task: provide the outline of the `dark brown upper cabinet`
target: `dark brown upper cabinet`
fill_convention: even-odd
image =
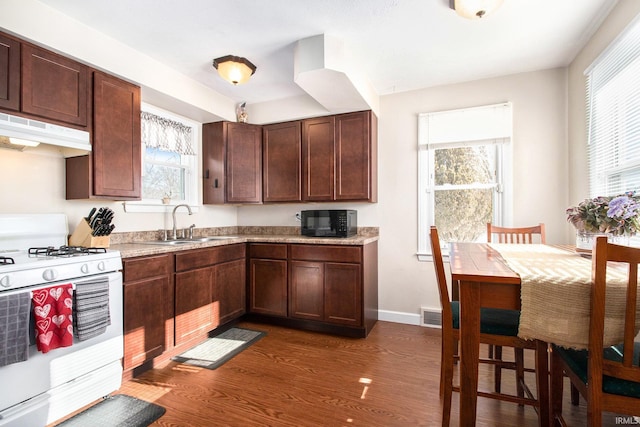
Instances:
[[[301,148],[301,121],[294,121],[263,126],[263,202],[298,202],[302,201],[301,161],[302,157]]]
[[[364,111],[304,120],[302,128],[303,180],[303,201],[360,201],[377,202],[377,119],[371,111]]]
[[[223,122],[203,124],[203,204],[239,203],[262,203],[262,127],[245,123]]]
[[[66,158],[66,199],[106,198],[118,200],[141,200],[141,140],[140,117],[140,87],[109,75],[96,71],[93,76],[94,110],[92,149],[91,155]]]
[[[335,165],[335,116],[329,116],[304,120],[302,126],[303,186],[303,201],[334,201]]]
[[[373,202],[377,201],[377,119],[371,111],[360,112],[337,115],[335,124],[335,201],[364,200]]]
[[[0,108],[11,110],[18,111],[20,107],[20,42],[4,35],[0,33]]]
[[[89,118],[90,71],[88,67],[73,60],[38,47],[22,43],[22,82],[21,86],[22,112],[32,115],[81,128],[86,128],[90,125]]]

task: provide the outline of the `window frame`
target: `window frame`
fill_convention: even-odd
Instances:
[[[443,148],[454,148],[468,146],[495,145],[495,184],[471,184],[464,187],[484,188],[488,186],[495,187],[493,201],[493,215],[492,222],[499,225],[510,223],[512,215],[511,203],[512,199],[512,163],[511,159],[512,131],[512,116],[513,108],[511,103],[496,104],[462,109],[419,114],[418,122],[418,228],[417,257],[419,261],[433,261],[429,240],[429,227],[435,224],[435,192],[439,190],[434,182],[435,156],[435,150]],[[485,138],[481,136],[477,138],[467,136],[464,140],[438,141],[429,141],[429,115],[445,113],[462,113],[473,110],[496,108],[503,106],[508,114],[508,132],[500,137]],[[448,247],[442,247],[442,256],[448,260]],[[448,189],[457,189],[450,186]]]
[[[166,212],[172,209],[179,204],[188,204],[196,213],[201,204],[199,193],[198,179],[200,166],[198,160],[201,154],[201,132],[202,124],[195,121],[160,108],[144,102],[141,105],[141,110],[175,121],[182,123],[192,128],[193,142],[193,149],[196,155],[181,155],[181,165],[185,163],[185,199],[178,200],[172,199],[168,204],[164,204],[161,199],[155,199],[143,198],[139,201],[127,201],[125,207],[126,212]],[[143,174],[141,178],[141,187],[143,187],[144,173],[145,169],[146,147],[141,140],[141,173]]]

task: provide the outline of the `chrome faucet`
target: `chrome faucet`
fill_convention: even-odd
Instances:
[[[172,214],[173,221],[172,236],[175,241],[177,239],[176,218],[176,211],[179,207],[183,206],[187,208],[189,215],[192,215],[192,211],[188,204],[179,204],[174,207]]]

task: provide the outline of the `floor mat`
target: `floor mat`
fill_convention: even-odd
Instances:
[[[118,394],[107,398],[91,407],[77,414],[71,418],[57,425],[56,427],[144,427],[148,426],[163,415],[166,411],[164,407],[126,395]]]
[[[209,369],[215,369],[267,334],[262,331],[258,331],[247,329],[234,327],[213,337],[209,338],[204,342],[181,354],[171,359],[172,360]]]

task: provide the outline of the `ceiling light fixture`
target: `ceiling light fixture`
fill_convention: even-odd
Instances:
[[[254,73],[257,67],[245,58],[231,55],[213,59],[213,67],[216,68],[221,77],[226,80],[235,85],[247,82]]]
[[[503,0],[450,0],[450,8],[455,10],[458,15],[468,19],[480,19],[491,13],[495,10],[502,4]]]

